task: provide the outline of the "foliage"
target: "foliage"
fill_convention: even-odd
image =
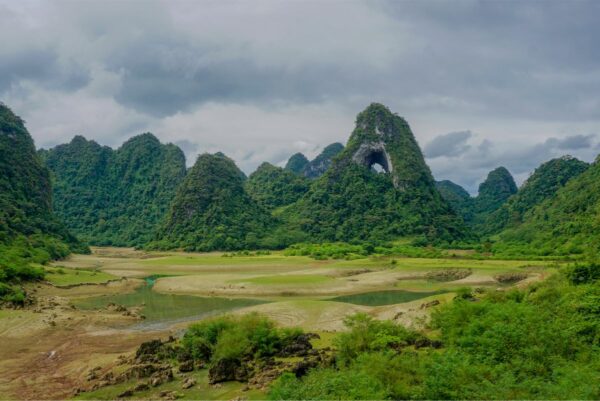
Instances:
[[[51,184],[48,171],[41,163],[32,139],[25,127],[24,122],[7,107],[0,103],[0,280],[1,290],[0,300],[21,303],[25,300],[24,294],[17,286],[24,281],[37,280],[43,278],[43,272],[38,268],[31,267],[30,263],[45,263],[53,259],[63,258],[72,251],[87,252],[87,248],[81,245],[77,239],[69,233],[52,212],[51,203]]]
[[[303,231],[314,241],[337,241],[364,240],[381,241],[414,234],[422,234],[430,241],[450,241],[465,236],[464,226],[435,188],[434,181],[407,123],[382,105],[373,104],[358,115],[356,126],[345,149],[335,158],[333,164],[325,174],[314,182],[306,195],[295,204],[286,209],[281,215],[290,225]],[[359,165],[352,160],[354,153],[364,144],[378,143],[386,141],[386,147],[394,167],[392,173],[379,174],[367,166]]]
[[[288,205],[296,201],[307,192],[309,184],[307,179],[297,175],[287,170],[277,167],[265,162],[259,166],[257,170],[249,176],[249,178],[245,183],[245,187],[249,195],[261,206],[265,209],[270,210],[283,206]]]
[[[586,254],[597,255],[600,250],[600,164],[598,160],[580,174],[569,180],[551,196],[524,214],[523,223],[515,227],[510,227],[499,234],[498,240],[494,245],[494,252],[515,255],[523,254],[538,255],[563,255]]]
[[[54,208],[70,229],[84,240],[96,245],[139,246],[149,241],[154,230],[165,214],[174,196],[176,188],[181,183],[186,172],[184,154],[179,148],[171,144],[163,145],[150,132],[129,139],[116,151],[76,135],[69,144],[61,145],[41,153],[54,178]]]
[[[597,282],[571,283],[572,272],[567,271],[523,290],[487,293],[480,298],[461,296],[434,311],[429,329],[438,334],[443,348],[435,349],[429,347],[414,349],[409,344],[427,343],[421,335],[399,327],[391,322],[376,322],[361,314],[348,320],[348,332],[339,335],[336,342],[338,363],[336,367],[315,369],[300,379],[285,375],[276,382],[270,392],[270,399],[544,399],[599,399],[600,389],[597,385],[600,369],[600,287]]]
[[[578,263],[566,270],[566,275],[569,280],[572,284],[590,284],[600,280],[600,264],[596,263]]]
[[[564,186],[568,181],[584,172],[589,166],[588,164],[570,156],[560,157],[544,163],[536,169],[532,175],[527,179],[517,193],[509,198],[501,207],[489,215],[481,229],[482,234],[499,233],[503,228],[516,227],[521,224],[526,213],[534,208],[545,200],[552,197],[558,189]]]
[[[448,180],[441,181],[436,181],[436,187],[442,196],[450,205],[457,214],[461,216],[466,223],[472,222],[474,210],[474,200],[470,195],[463,187]]]
[[[304,176],[310,179],[315,179],[323,175],[329,168],[332,164],[334,158],[343,151],[344,147],[341,143],[334,143],[325,147],[322,152],[305,166],[302,172]]]
[[[499,209],[508,199],[518,191],[517,187],[512,176],[505,167],[498,167],[490,172],[484,182],[480,184],[479,188],[478,195],[474,200],[474,210],[473,223],[478,231],[484,226],[489,215]]]
[[[337,351],[337,361],[343,366],[347,366],[362,353],[367,353],[392,349],[399,349],[415,342],[420,335],[390,321],[384,321],[376,320],[364,313],[359,313],[345,319],[344,323],[348,331],[340,334],[334,341]]]
[[[317,260],[332,259],[346,259],[348,260],[362,258],[372,255],[389,256],[422,257],[438,257],[442,256],[442,250],[431,247],[414,246],[407,244],[403,244],[353,241],[352,243],[339,242],[331,243],[326,242],[317,244],[307,243],[297,243],[289,246],[283,253],[287,256],[309,256]]]
[[[182,345],[186,351],[196,359],[213,362],[223,359],[240,359],[246,357],[265,357],[274,355],[303,332],[298,329],[285,329],[277,328],[273,322],[255,313],[251,313],[240,317],[224,316],[200,322],[189,327],[182,340]]]
[[[271,247],[263,241],[268,231],[274,227],[275,221],[268,213],[249,196],[245,190],[243,173],[238,169],[232,160],[221,154],[204,154],[199,156],[195,164],[190,170],[178,190],[165,220],[157,232],[155,240],[147,246],[151,249],[167,249],[182,248],[187,251],[233,250],[265,248]]]
[[[298,175],[301,175],[309,161],[302,153],[296,153],[290,157],[286,164],[285,169],[294,173]]]

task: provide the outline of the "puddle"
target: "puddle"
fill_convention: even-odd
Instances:
[[[331,301],[335,301],[367,306],[378,306],[396,304],[408,302],[447,292],[442,290],[426,292],[417,292],[401,290],[388,290],[386,291],[377,291],[341,296],[329,299]]]
[[[74,305],[83,310],[104,309],[110,303],[131,307],[142,307],[141,313],[147,318],[131,326],[130,329],[147,330],[156,330],[167,328],[176,323],[197,320],[241,308],[266,303],[265,301],[255,299],[215,297],[201,297],[186,295],[164,294],[153,291],[152,287],[158,278],[166,276],[151,276],[145,278],[146,284],[140,287],[133,293],[121,294],[116,294],[86,298],[73,301]]]

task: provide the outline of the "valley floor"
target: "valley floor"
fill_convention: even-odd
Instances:
[[[331,260],[319,261],[306,257],[277,254],[257,256],[230,256],[219,254],[151,253],[119,248],[94,248],[92,255],[75,255],[48,268],[47,283],[33,284],[28,289],[38,299],[36,304],[21,310],[0,310],[0,399],[63,399],[73,397],[76,389],[88,390],[88,372],[100,366],[98,375],[117,366],[121,355],[129,355],[145,340],[180,335],[189,323],[215,314],[228,313],[241,314],[256,311],[285,326],[297,326],[320,333],[326,339],[329,332],[342,330],[345,316],[362,311],[381,319],[391,319],[408,326],[420,326],[427,318],[431,309],[453,297],[456,290],[462,287],[503,288],[539,280],[552,273],[559,266],[555,262],[478,260],[456,258],[438,259],[388,257],[351,260]],[[242,384],[231,383],[218,387],[210,387],[199,378],[197,387],[182,392],[186,398],[223,399],[260,396],[242,391]],[[97,391],[79,396],[86,398],[114,398],[116,393]]]

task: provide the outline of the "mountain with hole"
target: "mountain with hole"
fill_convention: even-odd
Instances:
[[[435,182],[408,124],[403,118],[393,113],[384,105],[373,103],[357,116],[355,128],[342,152],[334,158],[331,167],[315,181],[306,195],[284,213],[292,225],[304,231],[313,239],[332,241],[363,240],[386,240],[406,236],[417,236],[426,241],[442,241],[451,242],[468,234],[464,224],[436,189]]]

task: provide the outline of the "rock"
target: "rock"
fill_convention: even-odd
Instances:
[[[239,359],[225,358],[217,360],[214,365],[210,367],[208,376],[209,380],[209,384],[213,384],[228,381],[245,381],[248,377],[248,373],[246,368]]]
[[[196,380],[192,378],[188,377],[183,381],[182,386],[183,389],[188,389],[192,387],[196,384]]]
[[[138,383],[134,388],[134,391],[144,391],[149,389],[149,385],[147,383],[143,382],[140,382],[142,383]]]
[[[194,370],[194,361],[190,359],[180,363],[179,368],[179,372],[189,372]]]
[[[310,369],[318,366],[318,361],[316,360],[304,360],[299,362],[292,368],[291,372],[295,374],[297,378],[304,376],[308,371]]]
[[[135,355],[135,359],[139,362],[152,362],[156,363],[163,359],[170,358],[176,355],[175,349],[170,345],[163,343],[160,339],[156,339],[146,342],[142,343],[137,350]]]
[[[129,397],[133,395],[133,390],[131,389],[127,389],[118,395],[117,397],[121,398],[125,397]]]
[[[159,371],[163,368],[163,366],[150,363],[140,364],[132,366],[126,373],[127,377],[132,378],[138,379],[148,377]]]
[[[162,341],[159,339],[149,341],[145,342],[140,345],[136,352],[136,358],[146,355],[154,355],[160,352],[162,345]]]
[[[291,342],[283,347],[279,354],[279,355],[283,357],[298,356],[303,356],[307,354],[312,348],[312,344],[310,343],[310,339],[313,338],[311,335],[305,334],[300,334]]]
[[[101,368],[102,367],[98,366],[90,370],[87,375],[86,378],[87,381],[91,381],[97,379],[97,372],[101,370]]]
[[[153,374],[150,379],[150,384],[154,387],[173,380],[173,374],[172,369],[169,367],[164,369]]]
[[[174,391],[170,391],[166,390],[165,391],[161,391],[159,394],[160,398],[167,400],[174,400],[178,398],[178,394]]]
[[[432,300],[432,301],[425,303],[421,304],[420,309],[424,309],[439,305],[440,305],[440,301],[438,300]]]

